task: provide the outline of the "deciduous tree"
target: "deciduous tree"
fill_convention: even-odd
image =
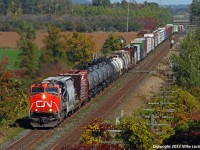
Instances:
[[[35,30],[31,24],[27,22],[22,22],[19,27],[17,32],[19,35],[19,41],[18,39],[17,44],[19,48],[21,51],[19,55],[19,56],[21,60],[20,67],[23,68],[23,67],[27,69],[26,74],[29,75],[34,75],[37,69],[36,52],[37,48],[36,43],[35,45],[34,41],[36,37]]]
[[[10,123],[14,123],[18,117],[19,118],[24,112],[27,112],[28,105],[27,96],[24,92],[20,81],[16,79],[14,79],[12,73],[7,69],[8,63],[8,58],[4,58],[3,60],[0,60],[0,85],[1,89],[0,92],[0,126],[3,125],[9,126],[7,125]]]
[[[95,44],[91,37],[80,33],[72,33],[74,34],[70,34],[66,36],[65,37],[65,50],[67,54],[68,62],[72,67],[80,67],[86,65],[90,62],[92,61],[95,50]]]
[[[124,117],[120,122],[118,128],[122,130],[121,134],[120,132],[120,138],[124,141],[126,149],[135,149],[140,150],[149,149],[153,146],[152,145],[154,139],[154,135],[148,126],[146,125],[144,120],[138,119],[137,120],[133,117]]]
[[[190,10],[191,8],[191,13],[195,16],[200,16],[200,1],[198,0],[193,0],[191,6]]]
[[[48,26],[48,36],[45,38],[44,43],[45,44],[44,51],[42,55],[42,57],[41,62],[44,63],[51,63],[49,64],[55,63],[53,64],[59,63],[66,59],[66,54],[64,50],[64,44],[62,38],[61,30],[59,28],[52,26]]]
[[[178,56],[174,56],[173,59],[175,64],[173,68],[176,78],[178,86],[179,85],[186,88],[191,88],[196,86],[200,86],[200,52],[199,50],[200,46],[199,42],[193,34],[188,34],[183,40],[181,43],[180,48],[180,55]]]
[[[81,136],[81,142],[85,144],[99,144],[103,142],[101,141],[106,141],[110,140],[111,137],[110,136],[108,130],[113,129],[113,126],[112,125],[102,121],[98,119],[95,119],[93,123],[88,125],[85,128],[84,126],[84,130]]]
[[[121,45],[119,37],[115,35],[111,34],[110,34],[106,40],[101,50],[104,55],[106,56],[112,52],[113,51],[121,49],[120,48],[120,43]]]

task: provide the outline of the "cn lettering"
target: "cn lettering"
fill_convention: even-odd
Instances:
[[[36,101],[36,107],[40,107],[43,108],[47,106],[50,107],[52,107],[52,100],[49,104],[47,101],[43,101],[39,100],[41,101]]]

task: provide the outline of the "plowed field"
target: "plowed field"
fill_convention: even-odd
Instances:
[[[131,40],[137,37],[137,33],[123,33],[113,32],[115,33],[109,32],[95,32],[93,33],[83,33],[85,34],[93,37],[94,41],[96,42],[96,46],[97,50],[100,50],[102,46],[105,41],[105,40],[108,36],[110,34],[118,35],[124,37],[126,41],[126,43],[130,43]],[[3,48],[15,48],[17,47],[16,42],[19,38],[17,33],[15,32],[0,32],[0,47]],[[47,32],[37,32],[36,35],[36,41],[35,41],[38,47],[40,47],[40,48],[44,46],[43,41],[45,37],[46,36],[48,35]],[[63,34],[69,34],[69,32],[63,32]]]

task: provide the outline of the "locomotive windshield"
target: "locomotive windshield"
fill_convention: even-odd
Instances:
[[[44,88],[42,87],[32,87],[32,94],[36,94],[43,93],[44,92]]]
[[[56,87],[47,87],[46,90],[47,93],[52,94],[58,95],[58,88]]]

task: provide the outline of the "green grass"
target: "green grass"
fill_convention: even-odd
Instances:
[[[20,67],[19,68],[20,61],[18,55],[20,52],[20,50],[18,49],[0,49],[0,61],[5,57],[7,56],[9,58],[8,63],[9,61],[8,69],[15,70],[15,69],[19,69]],[[36,54],[37,60],[39,63],[39,57],[41,56],[42,52],[41,50],[36,50],[35,52]]]
[[[18,50],[20,49],[0,49],[0,59],[1,61],[4,57],[8,57],[9,58],[8,63],[9,61],[8,69],[14,70],[15,69],[19,69],[19,65],[17,65],[17,61],[20,61],[18,59],[18,55],[20,51]]]

